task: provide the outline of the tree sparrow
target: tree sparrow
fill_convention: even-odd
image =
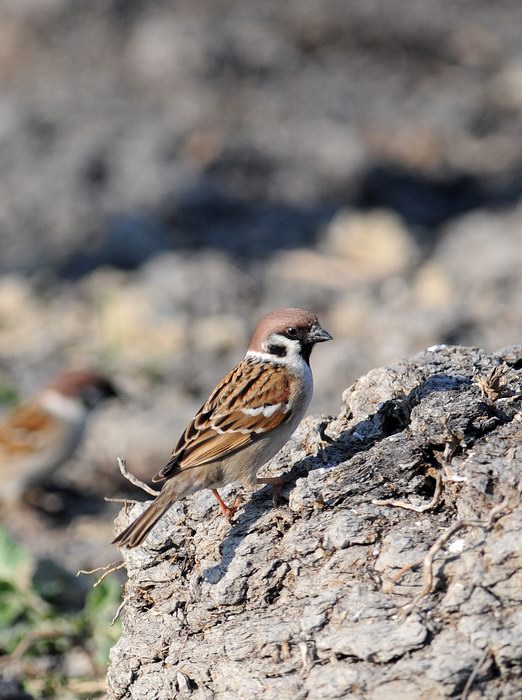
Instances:
[[[43,482],[52,472],[73,455],[82,437],[89,413],[105,398],[118,395],[115,388],[107,378],[91,371],[70,371],[60,375],[37,395],[11,410],[0,423],[0,501],[5,505],[16,503],[28,489]]]
[[[238,506],[237,501],[230,507],[225,504],[217,489],[238,479],[247,485],[263,483],[281,483],[281,477],[273,479],[257,479],[258,469],[275,455],[289,439],[304,416],[312,396],[313,382],[309,361],[315,343],[331,340],[332,336],[321,327],[315,314],[296,308],[287,308],[272,312],[263,318],[255,331],[244,359],[221,381],[190,423],[174,449],[168,462],[153,478],[153,482],[165,481],[161,491],[149,507],[120,534],[113,540],[114,544],[130,547],[138,546],[156,523],[176,501],[204,488],[212,489],[226,517],[231,520]]]

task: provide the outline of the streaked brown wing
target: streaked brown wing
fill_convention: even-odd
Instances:
[[[9,452],[21,456],[46,447],[45,442],[50,442],[59,430],[58,422],[54,417],[37,405],[29,404],[21,404],[5,416],[0,426],[0,451],[8,446]]]
[[[251,443],[267,432],[276,428],[289,418],[288,404],[291,392],[291,387],[287,372],[284,367],[263,362],[245,359],[222,380],[188,426],[175,448],[168,463],[152,480],[156,482],[170,477],[182,470],[197,467],[224,458]]]

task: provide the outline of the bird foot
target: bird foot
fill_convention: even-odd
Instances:
[[[212,491],[217,500],[224,515],[230,523],[231,523],[236,512],[244,502],[244,498],[240,495],[236,496],[232,505],[230,507],[226,504],[217,490],[218,489],[213,489]]]
[[[276,506],[279,503],[281,498],[281,493],[283,486],[292,481],[293,476],[291,471],[276,477],[256,478],[256,485],[266,484],[274,486],[273,493],[273,501]]]

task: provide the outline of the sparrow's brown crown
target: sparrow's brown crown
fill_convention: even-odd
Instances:
[[[87,370],[65,372],[57,376],[52,382],[47,385],[46,389],[55,391],[67,397],[76,398],[80,399],[90,408],[91,408],[105,398],[114,397],[119,395],[113,383],[106,377],[94,371]]]
[[[322,328],[316,315],[300,308],[285,308],[271,312],[261,319],[250,342],[249,349],[255,352],[267,352],[266,343],[272,335],[281,335],[298,340],[304,345],[312,345],[316,343],[331,340],[332,336]]]

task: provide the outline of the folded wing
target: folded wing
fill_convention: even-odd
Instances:
[[[198,467],[224,458],[253,442],[268,432],[282,425],[290,417],[289,406],[291,387],[287,372],[284,368],[261,361],[254,361],[245,359],[222,380],[188,426],[175,448],[167,465],[152,478],[154,482],[169,478],[183,470]]]
[[[52,443],[55,436],[60,430],[57,420],[51,415],[37,405],[24,402],[11,411],[0,425],[0,454],[5,447],[11,456],[16,455],[24,456],[38,450],[42,450]]]

